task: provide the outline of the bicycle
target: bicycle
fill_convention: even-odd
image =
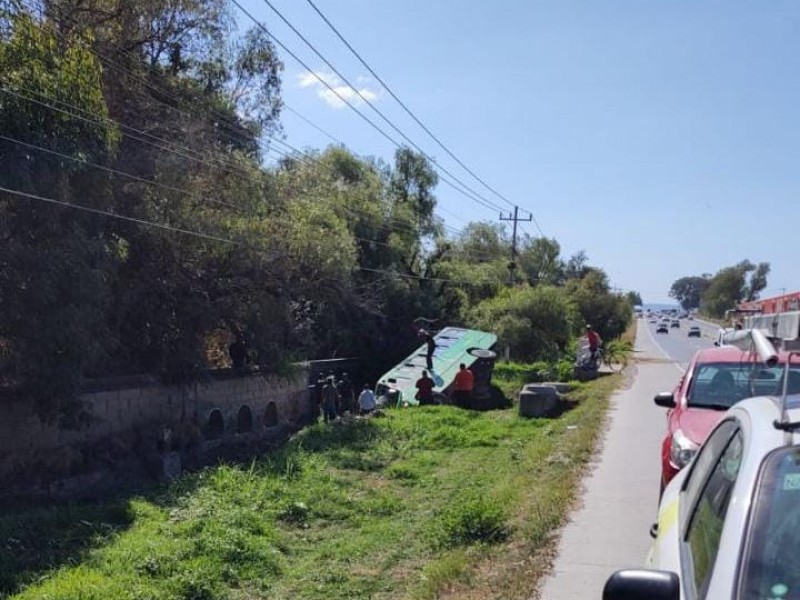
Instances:
[[[597,364],[606,366],[611,372],[619,372],[627,366],[627,358],[625,352],[613,346],[609,346],[608,348],[598,348],[597,355]]]

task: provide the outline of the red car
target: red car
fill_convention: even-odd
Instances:
[[[738,401],[752,396],[781,394],[783,387],[783,372],[788,356],[787,352],[778,352],[778,364],[769,368],[759,361],[758,355],[732,346],[706,348],[697,352],[672,393],[659,393],[654,399],[656,404],[669,409],[667,416],[667,433],[662,443],[661,458],[662,467],[661,486],[662,491],[673,477],[689,462],[728,408]],[[792,358],[792,365],[797,364],[799,369],[792,368],[789,380],[789,393],[800,393],[800,355]]]

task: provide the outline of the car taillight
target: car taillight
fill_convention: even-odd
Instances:
[[[676,468],[681,469],[687,465],[697,452],[699,445],[694,442],[684,435],[681,430],[677,430],[672,434],[669,457],[670,461]]]

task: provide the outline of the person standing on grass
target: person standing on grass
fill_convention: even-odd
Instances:
[[[474,376],[471,370],[462,362],[459,366],[459,371],[455,377],[453,387],[453,397],[456,405],[465,408],[469,408],[471,394],[474,386]]]
[[[419,405],[430,405],[434,404],[434,399],[433,392],[434,382],[428,375],[427,371],[423,369],[421,378],[417,380],[415,386],[417,390],[415,397],[419,403]]]
[[[355,412],[354,403],[354,392],[352,384],[347,373],[343,373],[337,385],[337,390],[340,397],[340,407],[339,414],[343,414],[346,412]]]
[[[336,419],[337,415],[337,404],[339,401],[339,395],[335,385],[335,380],[333,376],[330,376],[322,389],[322,409],[324,421],[327,423]]]
[[[371,413],[376,409],[376,400],[373,391],[370,389],[369,384],[365,383],[361,392],[358,398],[358,408],[359,414],[364,415]]]

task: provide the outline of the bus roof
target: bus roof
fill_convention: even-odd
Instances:
[[[467,351],[477,348],[489,350],[497,343],[497,335],[488,332],[454,327],[447,327],[438,332],[434,337],[436,344],[433,360],[434,368],[428,373],[434,379],[434,392],[443,393],[451,386],[461,362],[469,367],[478,359]],[[418,404],[414,397],[416,392],[415,383],[421,376],[423,370],[427,370],[426,365],[427,346],[423,344],[379,379],[378,383],[400,391],[404,400],[411,404]]]

